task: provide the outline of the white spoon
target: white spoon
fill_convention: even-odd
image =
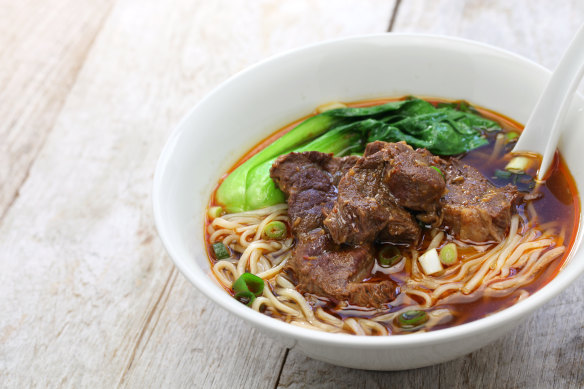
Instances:
[[[545,176],[553,159],[562,128],[561,124],[569,107],[576,89],[584,73],[584,25],[579,29],[552,75],[533,111],[512,153],[525,152],[541,154],[543,158],[536,178],[541,181]]]

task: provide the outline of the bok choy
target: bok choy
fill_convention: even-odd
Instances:
[[[277,156],[291,152],[318,151],[339,156],[362,153],[367,143],[378,140],[390,142],[405,141],[414,148],[425,148],[437,155],[454,155],[463,153],[489,143],[483,133],[502,130],[497,123],[478,116],[472,108],[464,103],[443,104],[436,107],[430,103],[415,97],[371,107],[333,109],[311,117],[265,148],[238,167],[225,179],[216,192],[216,201],[224,207],[227,212],[237,212],[262,208],[285,201],[284,196],[269,176],[269,171]]]

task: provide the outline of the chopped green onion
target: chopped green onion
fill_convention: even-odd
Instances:
[[[531,162],[529,158],[521,156],[517,156],[519,157],[515,157],[506,165],[505,170],[515,173],[524,173],[527,169],[529,166]]]
[[[409,310],[399,315],[397,319],[398,324],[401,328],[408,329],[412,329],[420,326],[427,322],[429,318],[427,312],[420,310]]]
[[[518,138],[519,136],[520,135],[516,132],[512,131],[506,133],[505,136],[508,142],[510,142]]]
[[[215,255],[216,259],[220,260],[225,259],[230,257],[230,253],[226,247],[223,243],[219,242],[220,243],[215,243],[212,245]]]
[[[504,184],[506,182],[515,185],[520,192],[530,192],[535,186],[535,179],[531,175],[523,173],[518,173],[502,170],[497,169],[494,173],[494,178],[502,180]]]
[[[232,285],[233,290],[237,293],[246,290],[251,292],[255,295],[258,296],[262,294],[264,286],[264,281],[259,277],[251,273],[246,272],[241,275]]]
[[[444,174],[443,173],[439,168],[435,166],[431,166],[431,168],[435,170],[444,178],[445,178]]]
[[[507,179],[511,178],[512,174],[511,172],[503,170],[497,169],[494,173],[495,177],[502,179]]]
[[[252,292],[248,291],[243,291],[236,293],[233,297],[240,302],[245,305],[251,306],[251,305],[255,299],[255,295]]]
[[[420,264],[424,273],[427,275],[432,275],[440,272],[444,269],[441,263],[436,248],[427,251],[418,258],[418,261]]]
[[[280,240],[287,238],[288,232],[286,224],[280,221],[272,221],[267,223],[264,228],[262,234],[265,237],[263,238]]]
[[[458,258],[457,253],[457,246],[453,243],[447,243],[440,251],[440,255],[439,255],[441,263],[444,265],[449,266],[457,262]]]
[[[402,257],[401,253],[397,247],[390,245],[385,245],[379,252],[378,261],[381,267],[390,267],[396,264]]]
[[[223,208],[219,206],[214,206],[208,209],[208,216],[214,219],[221,216],[223,213]]]
[[[253,274],[245,272],[232,284],[232,288],[234,292],[234,296],[236,299],[244,304],[251,306],[252,303],[255,299],[255,297],[259,296],[263,293],[264,285],[264,281],[259,277]]]

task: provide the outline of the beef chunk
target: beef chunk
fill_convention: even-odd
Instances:
[[[359,244],[372,241],[381,231],[384,241],[412,243],[419,239],[421,230],[413,216],[403,206],[413,210],[422,211],[422,215],[436,215],[439,200],[444,190],[444,180],[438,171],[432,168],[439,160],[425,150],[415,151],[404,143],[373,142],[367,146],[364,155],[339,182],[338,198],[332,210],[327,216],[324,223],[336,243]]]
[[[288,197],[289,208],[288,213],[295,232],[307,232],[315,228],[321,227],[324,216],[323,209],[331,209],[333,202],[336,198],[336,188],[335,183],[339,181],[341,176],[352,167],[359,157],[353,157],[335,158],[331,155],[318,152],[305,152],[303,153],[292,153],[282,156],[276,160],[270,171],[270,175],[279,187]]]
[[[386,168],[385,179],[391,192],[400,206],[416,211],[423,211],[427,213],[435,213],[438,205],[438,201],[444,193],[445,184],[444,179],[438,170],[432,167],[438,167],[440,163],[440,158],[434,156],[428,151],[424,149],[414,150],[404,142],[387,144],[383,150],[389,154],[389,163]]]
[[[452,158],[449,162],[444,162],[441,167],[446,177],[446,193],[442,200],[443,225],[450,229],[452,233],[461,239],[477,242],[500,241],[504,238],[510,223],[512,213],[516,204],[521,201],[522,197],[515,187],[510,185],[500,188],[495,187],[477,170]]]
[[[394,300],[397,294],[396,284],[392,281],[388,280],[384,280],[379,282],[353,282],[348,285],[348,290],[351,297],[350,301],[354,304],[360,306],[365,306],[372,305],[379,306],[384,303]],[[374,302],[377,304],[370,304],[370,302]]]
[[[394,299],[396,294],[396,285],[391,281],[375,283],[362,283],[369,274],[374,263],[370,243],[357,247],[340,246],[334,243],[330,235],[323,227],[324,212],[330,212],[336,198],[337,190],[334,183],[358,161],[356,157],[335,158],[330,155],[316,152],[292,153],[279,157],[271,168],[270,175],[288,197],[289,214],[296,243],[291,257],[287,263],[287,269],[292,271],[298,281],[298,291],[313,293],[339,301],[347,300],[351,303],[363,306],[379,306]]]
[[[407,243],[416,242],[419,240],[421,232],[421,228],[412,215],[404,209],[394,204],[389,207],[392,207],[388,213],[388,217],[386,226],[377,236],[377,241],[388,243]]]
[[[353,304],[361,306],[373,306],[377,307],[394,299],[397,292],[396,284],[389,280],[380,282],[371,283],[361,282],[369,275],[374,263],[373,257],[371,255],[372,250],[369,244],[357,247],[345,246],[339,246],[334,243],[327,232],[322,228],[318,228],[302,235],[298,240],[291,259],[287,262],[287,268],[293,272],[298,281],[297,288],[301,291],[329,297],[337,301],[348,301]]]

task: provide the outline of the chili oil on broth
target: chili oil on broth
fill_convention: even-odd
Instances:
[[[231,284],[244,270],[261,276],[265,282],[264,292],[253,303],[252,308],[272,317],[300,326],[321,330],[362,335],[406,334],[421,331],[430,331],[470,322],[501,310],[532,294],[549,282],[557,273],[567,257],[575,238],[580,206],[574,181],[560,155],[556,154],[552,172],[544,183],[538,185],[539,199],[519,206],[512,227],[522,236],[516,244],[503,247],[495,242],[471,244],[457,240],[447,232],[436,229],[424,229],[422,238],[416,247],[400,246],[403,259],[392,268],[382,267],[377,260],[367,281],[394,280],[399,286],[400,292],[397,298],[383,309],[352,306],[345,302],[337,303],[325,297],[309,293],[301,294],[295,289],[293,276],[282,271],[294,245],[285,203],[262,210],[251,211],[212,218],[206,213],[206,234],[207,250],[212,272],[224,289],[233,296]],[[528,256],[541,249],[539,258],[563,245],[566,249],[523,285],[507,294],[499,290],[484,292],[490,288],[481,287],[465,294],[456,289],[440,290],[440,277],[456,277],[455,267],[462,267],[495,250],[508,251],[507,258],[522,244],[529,246],[529,237],[542,244],[551,241],[549,245],[527,250],[520,260],[537,267]],[[506,183],[494,175],[497,170],[503,170],[511,157],[512,142],[501,148],[497,143],[496,134],[487,134],[490,143],[458,157],[464,162],[477,169],[496,186],[502,186]],[[423,275],[416,258],[430,248],[440,249],[450,242],[456,242],[459,254],[458,264],[445,269],[444,274],[433,277]],[[305,120],[317,114],[315,112],[278,130],[250,150],[222,177],[216,189],[227,175],[252,156]],[[268,242],[261,239],[261,228],[271,220],[280,220],[288,225],[288,235],[285,240]],[[474,107],[480,115],[499,124],[504,134],[521,133],[523,127],[511,119],[486,109]],[[398,320],[404,312],[419,310],[429,313],[425,325],[402,329]],[[231,258],[227,260],[214,259],[212,243],[222,242],[229,247]],[[347,107],[369,107],[403,99],[389,98],[346,103]],[[508,282],[522,270],[510,267],[506,276],[487,273],[488,282]],[[535,176],[537,163],[533,163],[527,173]],[[217,206],[214,192],[207,209]],[[425,99],[435,105],[449,100]],[[436,299],[427,300],[437,289],[440,293]],[[476,273],[482,266],[468,266]],[[474,273],[467,271],[466,283]],[[441,285],[462,284],[460,280]],[[381,245],[376,243],[376,250],[381,250]],[[492,266],[499,268],[497,261]]]

